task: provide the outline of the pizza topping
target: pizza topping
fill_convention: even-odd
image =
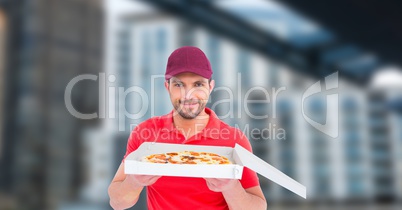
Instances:
[[[172,152],[160,154],[155,154],[146,156],[142,158],[143,163],[144,162],[158,163],[171,164],[231,164],[230,160],[227,158],[214,153],[204,152],[183,151],[181,152]]]

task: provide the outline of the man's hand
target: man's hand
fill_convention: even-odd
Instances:
[[[209,178],[204,178],[208,187],[211,191],[218,192],[220,192],[229,191],[233,189],[238,185],[241,183],[236,179],[227,179]]]
[[[119,167],[114,178],[113,179],[109,187],[108,191],[110,198],[110,204],[113,209],[126,209],[131,207],[137,203],[140,194],[144,187],[144,186],[148,186],[154,184],[161,176],[137,175],[130,175],[124,173],[124,166],[123,161]]]
[[[263,194],[261,190],[260,186],[252,187],[245,190],[242,186],[239,180],[235,179],[226,179],[208,178],[204,178],[208,187],[212,191],[217,192],[221,192],[225,199],[228,205],[229,209],[235,210],[236,209],[266,209],[267,205]]]
[[[148,186],[153,184],[162,176],[146,175],[137,175],[127,174],[126,177],[126,182],[130,183],[128,184],[133,184],[134,186],[141,187]]]

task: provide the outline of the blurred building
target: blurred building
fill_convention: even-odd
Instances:
[[[124,130],[116,135],[115,148],[118,153],[115,162],[119,164],[124,153],[121,148],[125,143],[133,126],[152,116],[168,113],[172,107],[166,103],[169,99],[163,85],[163,77],[167,58],[174,49],[186,45],[193,45],[202,49],[210,59],[214,72],[213,77],[217,84],[208,103],[225,122],[239,128],[247,134],[253,147],[255,154],[306,186],[308,195],[307,202],[287,190],[263,178],[259,179],[269,204],[277,205],[304,204],[305,209],[316,207],[323,203],[335,203],[339,206],[357,204],[367,207],[372,204],[381,203],[391,203],[402,199],[401,188],[401,150],[400,117],[388,109],[386,104],[388,91],[366,90],[347,81],[339,80],[339,136],[334,139],[320,132],[307,123],[301,114],[301,94],[316,81],[306,75],[292,71],[287,67],[260,55],[231,41],[220,37],[212,32],[184,20],[179,20],[162,13],[147,14],[129,15],[124,18],[118,32],[116,49],[118,53],[116,61],[117,69],[116,80],[120,87],[128,88],[134,86],[142,87],[148,94],[151,110],[147,110],[143,116],[134,119],[124,118],[123,128],[116,120],[113,127]],[[245,16],[249,15],[268,25],[272,31],[280,31],[282,36],[296,39],[295,28],[302,28],[301,22],[293,21],[276,24],[272,17],[277,18],[279,14],[265,13],[261,16],[256,12],[244,10],[238,12]],[[324,94],[305,101],[307,115],[318,122],[325,123],[327,102]],[[134,95],[119,104],[131,109],[129,113],[138,113],[143,105],[140,95]],[[260,101],[273,100],[277,90],[276,111],[273,104]],[[234,103],[220,103],[224,99],[233,99]],[[263,131],[256,135],[250,131],[255,128]],[[269,118],[259,119],[251,116],[263,116],[268,114]],[[260,100],[248,103],[246,109],[244,100]],[[279,87],[287,87],[283,92],[278,92]],[[145,201],[141,200],[139,205],[145,205]]]
[[[6,20],[6,15],[3,10],[0,10],[0,91],[0,116],[3,116],[4,93],[5,87],[4,83],[5,83],[4,79],[5,65],[6,61],[5,57],[6,49],[6,33],[7,29]],[[3,119],[0,119],[0,152],[1,150],[2,152],[3,135],[2,137],[3,131]],[[0,153],[1,156],[1,152]]]
[[[5,33],[7,37],[7,45],[1,44],[0,90],[1,118],[3,131],[1,141],[0,174],[0,200],[7,200],[9,204],[0,201],[0,208],[15,209],[57,209],[65,202],[79,198],[80,188],[86,181],[86,171],[82,164],[81,158],[84,153],[81,139],[84,130],[99,123],[98,119],[85,121],[76,118],[69,113],[64,100],[65,90],[69,82],[75,77],[82,74],[92,74],[97,75],[102,70],[103,38],[103,9],[101,0],[35,0],[6,0],[0,2],[0,23],[6,21],[7,28],[4,33],[4,24],[1,24],[1,39]],[[98,82],[83,82],[77,84],[71,94],[72,104],[77,111],[84,113],[98,112]],[[3,65],[4,55],[7,62]]]
[[[349,81],[339,80],[339,137],[334,140],[309,125],[301,114],[301,94],[317,80],[310,77],[308,72],[300,72],[240,44],[222,37],[190,21],[180,20],[162,12],[127,13],[106,33],[116,41],[109,44],[116,54],[107,54],[115,65],[107,66],[108,71],[103,73],[103,59],[105,15],[102,0],[0,0],[0,209],[109,209],[107,187],[122,159],[129,134],[136,125],[152,116],[166,114],[172,109],[167,92],[163,86],[165,67],[169,54],[175,49],[184,45],[194,45],[199,47],[207,54],[215,71],[213,77],[217,84],[208,104],[225,122],[240,129],[247,134],[257,155],[307,187],[308,199],[304,201],[287,190],[261,177],[261,185],[270,206],[286,209],[282,206],[295,205],[299,208],[310,209],[323,206],[345,207],[355,204],[365,207],[376,204],[401,202],[402,196],[402,114],[391,111],[389,101],[402,97],[400,89],[362,88]],[[303,22],[278,8],[264,9],[236,8],[229,12],[254,23],[282,40],[302,48],[310,44],[330,40],[331,36],[314,25]],[[349,73],[365,74],[360,67],[368,59],[348,60],[352,56],[362,58],[356,54],[356,48],[342,45],[322,56],[329,67],[332,61],[342,58]],[[95,81],[79,81],[72,90],[71,100],[74,110],[83,113],[96,113],[98,117],[88,120],[76,118],[67,110],[65,98],[66,88],[73,78],[84,74],[95,76]],[[324,94],[305,100],[305,111],[310,118],[321,123],[325,123],[327,102]],[[134,209],[144,209],[146,205],[144,193]],[[301,57],[290,57],[297,60]]]

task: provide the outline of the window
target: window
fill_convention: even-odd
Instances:
[[[166,49],[166,39],[167,35],[166,30],[165,28],[159,28],[157,31],[157,50],[160,52],[164,52]]]
[[[246,73],[249,72],[250,68],[250,57],[249,53],[248,53],[242,49],[238,52],[237,59],[238,72],[241,72],[242,79],[245,84],[248,85],[251,83],[249,76],[250,75]]]

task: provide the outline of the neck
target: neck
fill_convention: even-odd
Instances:
[[[188,138],[202,131],[206,126],[209,120],[209,115],[205,112],[205,108],[196,118],[192,119],[186,119],[184,118],[179,114],[175,111],[174,110],[174,114],[173,119],[175,127],[184,134],[186,138]]]

